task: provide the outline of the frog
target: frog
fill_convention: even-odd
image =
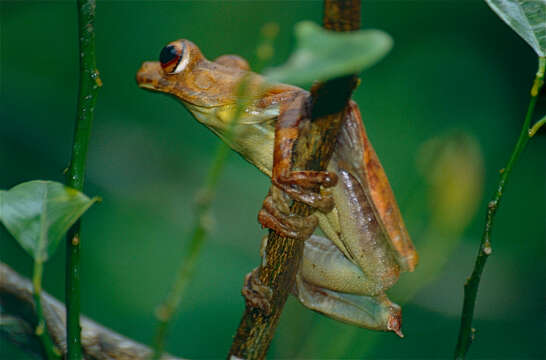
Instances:
[[[403,338],[401,307],[390,300],[386,293],[397,281],[401,273],[413,271],[418,263],[418,255],[407,230],[385,172],[367,135],[358,106],[351,99],[343,112],[344,118],[329,165],[325,171],[292,170],[292,152],[302,126],[310,117],[310,92],[295,86],[270,82],[263,76],[251,70],[248,61],[237,55],[223,55],[210,62],[191,40],[180,39],[169,43],[161,49],[159,61],[145,61],[135,75],[139,88],[171,95],[178,99],[197,121],[203,124],[245,159],[271,178],[272,186],[258,214],[258,221],[262,226],[276,231],[281,235],[304,241],[304,251],[292,292],[304,306],[337,320],[372,330],[391,331]],[[307,204],[316,211],[307,217],[290,215],[289,206],[293,199]],[[323,236],[313,233],[317,225],[322,230]],[[250,292],[262,292],[258,283]],[[241,103],[245,104],[244,109],[235,115]],[[244,82],[246,91],[239,91]],[[246,280],[254,278],[250,272]]]

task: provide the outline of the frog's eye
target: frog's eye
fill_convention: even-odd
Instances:
[[[180,72],[184,69],[187,64],[189,59],[182,43],[176,42],[178,43],[172,43],[168,45],[163,48],[160,54],[160,64],[164,71],[168,74],[176,74]]]

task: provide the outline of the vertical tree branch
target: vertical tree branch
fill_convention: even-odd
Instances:
[[[538,95],[544,82],[544,74],[546,66],[546,58],[540,57],[538,69],[531,91],[531,98],[523,125],[518,139],[506,167],[502,170],[497,189],[492,199],[488,204],[485,227],[484,228],[479,250],[471,276],[467,280],[464,286],[464,300],[459,333],[458,340],[455,350],[455,358],[460,359],[464,359],[473,339],[473,334],[472,323],[479,284],[484,267],[488,256],[492,253],[491,242],[491,233],[493,225],[493,221],[504,192],[504,188],[514,165],[532,135],[529,132],[530,125]]]
[[[96,68],[94,22],[96,5],[94,0],[77,0],[78,12],[78,24],[80,67],[79,92],[78,97],[77,115],[72,152],[71,162],[67,172],[66,181],[67,185],[82,192],[84,184],[88,145],[98,89],[102,84]],[[66,288],[67,322],[67,358],[73,360],[81,359],[80,295],[80,230],[81,222],[79,220],[67,234]]]
[[[269,347],[289,292],[294,287],[295,277],[303,252],[303,242],[294,239],[281,237],[277,233],[270,231],[267,243],[264,265],[259,268],[259,280],[272,290],[271,313],[265,314],[262,310],[247,305],[227,358],[263,359]],[[301,169],[324,170],[333,152],[338,131],[343,121],[343,111],[349,100],[356,83],[356,76],[352,75],[328,81],[313,87],[311,95],[312,111],[312,122],[308,133],[301,135],[295,147],[294,166]],[[356,30],[360,28],[360,0],[324,0],[324,27],[331,30],[340,31]],[[305,204],[295,202],[291,208],[291,213],[305,216],[311,214],[312,210]]]

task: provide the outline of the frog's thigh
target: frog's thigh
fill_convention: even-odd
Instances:
[[[377,296],[372,296],[349,294],[337,292],[315,286],[304,280],[299,272],[296,277],[296,294],[300,302],[306,307],[324,314],[334,319],[358,326],[375,330],[392,331],[396,332],[399,336],[403,336],[400,330],[401,324],[401,310],[399,306],[391,302],[384,293]]]
[[[337,171],[340,180],[333,192],[338,213],[340,233],[340,237],[349,254],[349,258],[371,279],[381,282],[383,291],[389,288],[399,279],[400,267],[394,255],[394,251],[390,245],[387,234],[384,230],[381,223],[376,214],[374,203],[370,200],[363,185],[349,172],[344,170],[339,163]]]
[[[358,266],[348,260],[338,248],[328,239],[314,235],[305,241],[304,251],[301,270],[304,280],[317,286],[331,290],[357,294],[374,295],[381,293],[383,289],[382,283],[365,275]]]

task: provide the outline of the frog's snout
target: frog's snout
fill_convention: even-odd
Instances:
[[[158,61],[157,62],[148,61],[143,63],[141,67],[138,71],[136,75],[136,80],[139,87],[158,91],[162,91],[165,80],[163,78],[163,71]]]

